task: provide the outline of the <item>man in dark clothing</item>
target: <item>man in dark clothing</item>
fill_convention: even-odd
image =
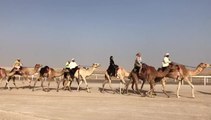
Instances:
[[[107,70],[107,71],[110,77],[111,76],[118,76],[116,74],[118,69],[118,65],[115,64],[113,58],[113,56],[110,56],[110,64]]]

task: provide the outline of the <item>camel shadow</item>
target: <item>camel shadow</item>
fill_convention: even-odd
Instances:
[[[105,87],[103,92],[103,88],[99,87],[98,90],[99,91],[102,93],[106,93],[104,92],[114,94],[116,93],[116,90],[114,91],[110,89],[105,89]]]
[[[8,90],[8,88],[6,87],[0,87],[0,90]],[[9,91],[10,90],[11,90],[15,88],[16,89],[15,87],[10,87]]]
[[[30,85],[26,86],[22,86],[18,88],[26,89],[29,88],[27,89],[32,89],[34,87],[32,86],[28,86]],[[35,86],[35,88],[36,88],[36,87]]]
[[[202,94],[209,95],[211,95],[211,93],[200,91],[196,91]]]

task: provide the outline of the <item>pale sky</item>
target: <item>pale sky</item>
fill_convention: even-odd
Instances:
[[[114,56],[115,63],[129,70],[133,68],[136,53],[141,51],[143,61],[151,66],[160,67],[163,56],[166,52],[170,53],[171,60],[179,63],[191,66],[197,66],[200,62],[211,63],[211,0],[0,0],[0,66],[11,66],[16,58],[20,58],[25,66],[33,66],[38,63],[52,67],[64,67],[66,61],[74,57],[79,65],[90,65],[93,63],[100,63],[103,68],[107,68],[109,64],[109,59],[110,55]]]

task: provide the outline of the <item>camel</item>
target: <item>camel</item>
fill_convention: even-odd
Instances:
[[[5,80],[7,76],[7,72],[6,69],[2,68],[0,68],[0,85],[2,82],[4,78]]]
[[[122,90],[121,85],[122,84],[124,84],[125,86],[126,83],[124,79],[124,78],[128,78],[130,74],[130,73],[127,72],[124,68],[120,67],[119,67],[117,71],[117,77],[115,77],[120,79],[120,92],[119,90],[120,94],[122,93],[121,88]],[[110,77],[108,73],[106,70],[105,76],[105,80],[102,85],[102,91],[100,92],[104,92],[104,88],[105,84],[109,83],[109,86],[112,91],[115,91],[112,89],[111,82],[111,75]]]
[[[99,67],[100,67],[100,64],[96,63],[94,63],[91,67],[87,68],[87,69],[82,67],[77,70],[76,71],[74,75],[74,79],[75,77],[76,79],[77,80],[79,84],[78,83],[77,91],[81,90],[80,89],[80,87],[83,81],[85,83],[87,91],[88,92],[90,93],[90,88],[89,90],[88,84],[86,78],[87,77],[93,74],[94,71]],[[71,86],[71,84],[73,79],[68,82],[69,90]],[[82,80],[79,79],[82,78]],[[78,81],[79,80],[81,81]]]
[[[191,88],[192,97],[195,98],[194,91],[194,86],[189,79],[190,76],[194,76],[200,74],[205,68],[210,67],[211,67],[211,65],[209,64],[204,63],[200,63],[196,68],[195,70],[191,70],[187,69],[184,65],[178,64],[178,66],[179,68],[174,70],[170,72],[166,75],[167,78],[171,78],[177,80],[178,82],[179,80],[177,89],[176,94],[177,98],[180,98],[180,94],[179,93],[181,85],[183,80],[189,84]],[[165,78],[163,81],[163,79],[164,77],[160,78],[157,79],[160,81],[162,80],[163,91],[164,89],[165,91],[165,80],[166,82]],[[178,77],[178,73],[179,71],[179,75]]]
[[[67,69],[67,72],[64,73],[63,80],[59,82],[59,83],[58,87],[60,84],[60,82],[63,82],[63,89],[65,90],[67,86],[68,88],[68,89],[71,93],[71,84],[75,77],[73,74],[74,73],[80,68],[78,66],[74,68],[70,71],[71,70]],[[76,80],[79,86],[79,81],[77,78]]]
[[[173,66],[171,65],[164,71],[158,71],[152,66],[146,65],[148,64],[143,63],[142,68],[141,74],[140,72],[137,76],[137,72],[134,72],[133,69],[130,75],[130,79],[131,78],[127,84],[126,85],[126,92],[128,92],[128,87],[131,82],[134,82],[135,84],[136,90],[139,94],[140,93],[138,89],[137,83],[138,85],[138,81],[140,78],[143,82],[141,88],[142,91],[143,86],[146,81],[148,81],[150,85],[150,90],[148,92],[152,97],[152,93],[156,93],[154,92],[155,78],[160,78],[164,77],[169,73]],[[163,91],[165,95],[167,95],[169,97],[165,91]]]
[[[3,68],[0,68],[0,84],[1,84],[3,80],[7,78],[8,76],[12,76],[16,71],[14,71],[10,73],[11,72]]]
[[[28,78],[30,77],[28,76],[36,75],[37,74],[39,70],[42,65],[40,64],[35,64],[34,68],[24,67],[22,67],[19,71],[13,72],[15,74],[8,76],[8,77],[5,87],[6,87],[7,85],[9,90],[10,88],[8,85],[8,84],[11,78],[12,80],[13,78],[13,83],[16,87],[15,82],[15,75],[19,74],[20,75],[24,78],[24,79],[29,81],[29,87],[32,80]]]
[[[42,68],[41,69],[39,73],[39,77],[35,80],[33,89],[32,90],[33,92],[36,85],[37,81],[41,80],[41,86],[44,92],[45,90],[43,84],[45,80],[44,78],[46,78],[48,82],[47,92],[48,91],[49,93],[49,88],[51,80],[56,80],[57,84],[57,91],[58,93],[59,85],[59,81],[56,79],[54,79],[61,76],[66,72],[68,71],[65,69],[60,70],[62,71],[55,71],[54,69],[47,66],[46,66]]]

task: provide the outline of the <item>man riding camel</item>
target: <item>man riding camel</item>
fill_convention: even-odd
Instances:
[[[113,58],[113,56],[110,56],[110,64],[107,70],[107,72],[109,75],[110,76],[115,76],[115,77],[118,75],[116,74],[118,69],[118,65],[115,64]]]
[[[78,67],[77,63],[76,63],[74,58],[72,58],[70,62],[69,60],[66,64],[66,69],[68,69],[70,73],[71,76],[74,76],[75,73],[78,68]]]
[[[142,67],[142,62],[141,53],[140,52],[136,54],[136,57],[134,65],[134,70],[133,68],[134,72],[141,73]]]
[[[164,56],[162,63],[162,69],[163,71],[168,67],[170,63],[172,63],[169,57],[171,55],[168,53],[167,52]]]
[[[21,70],[23,64],[22,64],[20,59],[18,57],[18,60],[17,58],[15,62],[14,62],[12,70],[9,72],[14,72],[12,71],[16,70],[18,74],[21,74],[20,70]]]

